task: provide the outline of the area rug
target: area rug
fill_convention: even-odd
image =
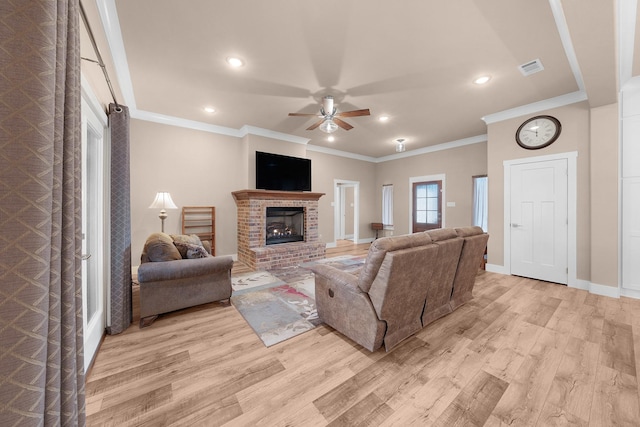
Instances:
[[[233,292],[231,302],[267,347],[271,346],[313,329],[321,323],[318,317],[315,304],[315,284],[313,274],[309,267],[317,263],[328,264],[345,271],[354,271],[362,266],[366,256],[345,255],[306,263],[292,267],[234,275],[232,279]]]

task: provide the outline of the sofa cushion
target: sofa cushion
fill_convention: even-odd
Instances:
[[[425,233],[414,233],[414,234],[395,236],[383,237],[375,240],[370,246],[364,268],[361,270],[358,285],[363,292],[368,292],[381,266],[387,252],[426,245],[432,242],[431,237]]]
[[[203,246],[195,244],[175,241],[173,243],[180,253],[184,259],[191,259],[204,258],[210,255]]]
[[[167,234],[159,232],[158,233],[154,233],[149,236],[145,244],[141,261],[144,262],[148,261],[155,262],[169,261],[183,259],[180,253],[173,243],[173,239]]]

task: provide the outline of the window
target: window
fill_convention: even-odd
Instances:
[[[383,185],[382,190],[382,221],[384,229],[393,229],[393,187],[392,183],[387,185]]]
[[[487,176],[473,176],[473,225],[481,227],[486,233],[488,229],[488,180]]]

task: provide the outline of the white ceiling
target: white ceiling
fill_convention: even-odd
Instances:
[[[90,0],[91,27],[100,27],[99,44],[117,86],[118,101],[131,107],[133,117],[159,117],[185,123],[189,121],[213,125],[209,129],[234,132],[246,126],[292,135],[294,140],[308,142],[308,146],[338,150],[376,159],[395,154],[395,138],[405,138],[408,151],[460,140],[481,140],[487,129],[483,117],[498,118],[503,114],[533,114],[540,108],[529,104],[555,106],[586,99],[592,107],[616,102],[618,72],[616,51],[615,2],[596,0],[458,0],[454,1],[412,0],[393,2],[386,0],[274,0],[266,1],[234,0]],[[339,111],[370,108],[372,116],[345,119],[355,128],[349,131],[338,130],[332,143],[322,131],[305,131],[316,119],[288,116],[289,112],[317,113],[324,95],[334,95]],[[545,70],[524,78],[517,66],[540,58]],[[229,56],[240,56],[247,65],[233,70],[224,60]],[[481,87],[472,83],[473,79],[484,74],[492,75],[489,83]],[[218,111],[212,115],[203,111],[204,106],[213,106]],[[387,124],[376,120],[382,113],[391,117]],[[85,41],[82,55],[94,57]],[[102,10],[102,21],[97,18],[97,10]]]

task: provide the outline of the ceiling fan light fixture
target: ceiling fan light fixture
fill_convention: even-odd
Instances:
[[[331,119],[327,119],[319,126],[319,130],[326,133],[332,133],[338,130],[338,125],[334,123]]]

